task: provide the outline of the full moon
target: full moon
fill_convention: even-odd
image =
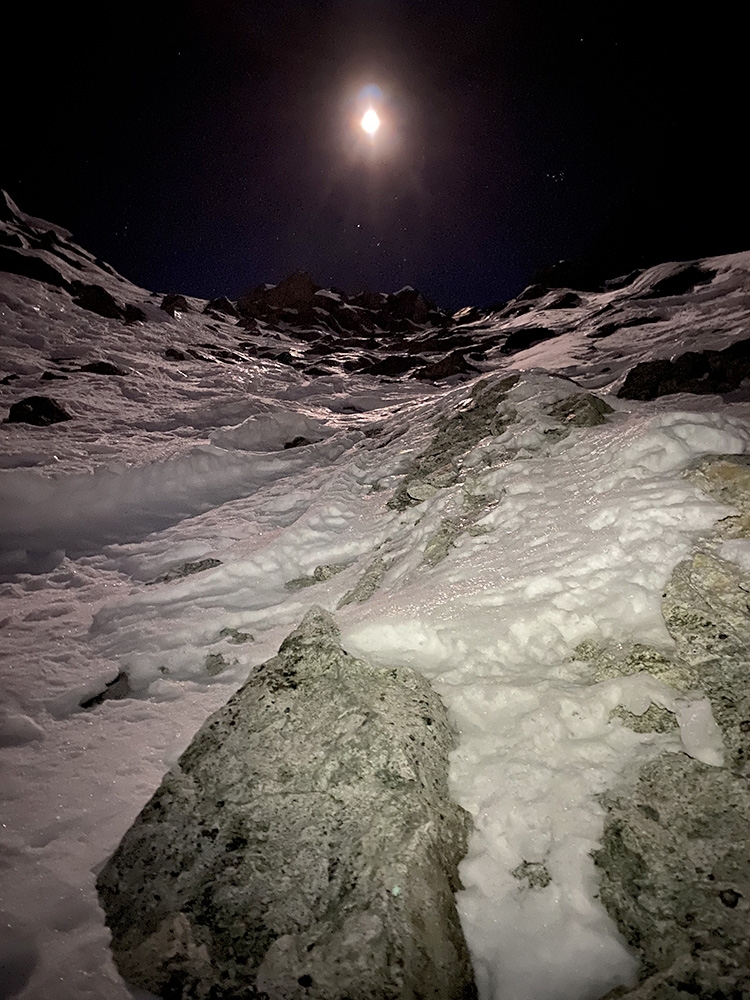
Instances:
[[[361,126],[364,131],[373,136],[380,126],[380,120],[378,115],[374,109],[370,108],[365,113],[361,121]]]

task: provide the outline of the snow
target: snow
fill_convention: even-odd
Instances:
[[[0,624],[3,638],[0,735],[2,751],[0,963],[5,970],[4,996],[28,1000],[124,1000],[134,996],[115,971],[94,883],[96,872],[205,719],[270,655],[313,602],[334,610],[347,649],[379,665],[407,663],[425,674],[443,697],[460,737],[451,765],[450,788],[475,821],[458,900],[482,1000],[594,1000],[618,984],[633,983],[638,967],[598,900],[593,860],[604,820],[597,796],[635,766],[666,749],[718,766],[722,759],[721,737],[703,692],[680,693],[645,674],[596,682],[578,647],[584,640],[609,646],[638,640],[668,651],[670,642],[659,612],[660,595],[675,565],[707,538],[726,511],[681,475],[688,464],[706,454],[750,452],[750,405],[685,395],[636,404],[608,395],[637,360],[706,346],[722,347],[744,335],[750,255],[706,261],[720,273],[670,310],[657,303],[664,322],[625,329],[597,343],[585,339],[596,310],[615,301],[628,317],[630,289],[587,296],[587,306],[549,320],[572,325],[565,336],[504,359],[490,351],[486,372],[513,367],[522,375],[499,409],[514,422],[477,444],[464,461],[460,481],[402,512],[385,505],[412,460],[434,436],[433,422],[469,405],[472,382],[441,388],[406,379],[390,383],[342,373],[316,378],[249,353],[234,364],[164,361],[164,347],[209,342],[241,353],[233,326],[190,312],[173,319],[154,306],[135,328],[79,310],[57,289],[7,275],[1,280],[2,369],[19,376],[0,388],[4,406],[39,389],[38,374],[64,355],[68,379],[43,384],[76,418],[47,428],[1,424]],[[603,425],[559,435],[546,407],[593,384],[616,410]],[[674,713],[679,729],[669,734],[636,734],[610,713],[618,704],[639,715],[654,703]],[[425,561],[425,550],[447,519],[465,517],[470,501],[482,508],[440,562]],[[386,566],[380,587],[366,603],[336,607],[376,557]],[[85,711],[79,705],[125,671],[132,694]],[[286,583],[333,562],[347,568],[313,587],[291,590]],[[129,371],[123,378],[78,373],[76,364],[104,357]],[[114,276],[96,276],[122,300],[142,304],[148,294]],[[282,351],[300,345],[283,332],[269,330],[252,338]],[[748,542],[724,542],[720,554],[750,567]],[[162,579],[174,567],[206,559],[216,561],[192,575]],[[544,866],[548,884],[531,886],[523,866]],[[205,657],[217,652],[227,665],[210,676]],[[664,266],[637,279],[645,287],[671,272]]]

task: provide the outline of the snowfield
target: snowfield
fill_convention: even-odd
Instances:
[[[580,308],[544,314],[561,335],[509,356],[491,345],[473,377],[437,383],[369,376],[341,370],[335,350],[319,376],[237,346],[245,330],[200,312],[204,304],[190,299],[191,312],[164,313],[154,298],[89,261],[92,279],[145,310],[146,319],[130,325],[80,309],[61,288],[13,274],[0,275],[0,377],[2,412],[23,396],[49,393],[74,419],[46,427],[0,424],[1,805],[0,996],[22,1000],[122,1000],[145,995],[128,989],[114,968],[94,884],[96,872],[202,723],[270,655],[313,603],[334,611],[347,649],[378,665],[408,664],[428,677],[446,703],[461,740],[452,760],[451,790],[475,821],[458,904],[483,1000],[595,1000],[617,985],[633,983],[637,965],[599,901],[592,854],[603,826],[598,796],[630,768],[668,747],[713,765],[722,763],[722,740],[703,692],[682,695],[646,674],[595,683],[579,644],[645,642],[667,650],[671,641],[660,616],[660,595],[674,567],[729,513],[681,475],[701,455],[750,452],[750,396],[743,387],[727,396],[673,395],[635,403],[614,396],[626,372],[638,361],[728,345],[745,335],[750,296],[750,253],[704,262],[718,277],[681,296],[649,300],[644,293],[677,265],[654,268],[620,291],[585,294]],[[387,505],[442,423],[471,406],[475,389],[513,371],[521,376],[497,405],[498,427],[460,455],[460,477],[443,487],[413,486],[418,504]],[[560,428],[549,407],[584,390],[594,391],[614,409],[599,426]],[[618,704],[642,714],[652,702],[676,714],[675,733],[635,733],[609,713]],[[624,320],[652,315],[656,320],[592,340],[599,312],[614,303]],[[528,320],[489,317],[463,328],[478,344]],[[255,345],[298,352],[293,333],[260,327]],[[745,542],[715,542],[717,552],[750,566]],[[125,674],[127,695],[80,707]],[[203,344],[203,359],[165,360],[166,348]],[[535,887],[517,876],[521,866],[545,866],[549,883]],[[107,375],[79,371],[91,360],[107,360],[126,374]],[[376,584],[368,600],[348,599],[367,570]],[[230,364],[217,357],[217,348],[236,353]]]

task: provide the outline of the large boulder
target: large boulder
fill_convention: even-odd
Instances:
[[[314,607],[281,647],[203,727],[157,790],[98,877],[98,889],[112,935],[112,953],[127,982],[166,998],[298,1000],[306,998],[381,1000],[409,997],[454,1000],[476,996],[470,963],[456,912],[457,866],[466,848],[468,815],[447,797],[448,756],[455,742],[441,700],[420,675],[407,668],[377,669],[342,650],[337,627],[329,613]]]
[[[125,309],[116,300],[113,295],[100,285],[94,284],[87,284],[76,281],[71,285],[71,292],[74,296],[73,300],[75,304],[84,309],[106,318],[120,319],[125,317]]]
[[[7,421],[11,423],[25,423],[38,426],[48,426],[55,423],[62,422],[72,419],[71,415],[56,401],[50,397],[42,395],[32,395],[11,404]]]

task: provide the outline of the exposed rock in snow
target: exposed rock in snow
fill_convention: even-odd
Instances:
[[[665,395],[682,392],[701,394],[725,394],[737,389],[744,380],[750,377],[750,339],[743,339],[720,351],[686,352],[673,360],[661,359],[643,362],[631,369],[618,393],[621,398],[643,400],[649,400]]]
[[[72,419],[70,414],[57,402],[52,398],[42,395],[37,395],[24,398],[12,404],[9,410],[8,423],[25,423],[40,426],[44,426]]]
[[[73,282],[71,290],[75,304],[82,308],[107,318],[119,319],[125,317],[125,310],[116,300],[113,295],[100,285],[96,284],[86,284],[79,282]]]
[[[556,331],[543,326],[526,326],[512,331],[503,345],[501,351],[506,354],[509,354],[521,351],[558,335]]]
[[[112,951],[127,982],[161,995],[223,1000],[245,995],[281,1000],[351,996],[371,1000],[412,996],[464,1000],[474,996],[473,976],[453,897],[458,884],[457,864],[465,852],[468,816],[447,797],[448,755],[455,741],[439,698],[420,675],[409,669],[378,669],[343,652],[332,617],[314,607],[278,651],[202,728],[126,835],[96,881],[112,935]]]
[[[182,295],[177,293],[170,293],[164,296],[160,304],[160,308],[174,318],[176,313],[181,312],[188,312],[190,308],[186,298]]]
[[[238,311],[234,304],[225,296],[222,296],[209,300],[203,310],[207,314],[217,313],[225,316],[236,318],[240,317]]]
[[[464,351],[457,350],[452,352],[444,358],[420,368],[414,373],[414,377],[425,380],[440,381],[461,374],[479,374],[479,369],[467,362]]]
[[[678,721],[704,740],[716,724],[723,758],[710,764],[681,754],[667,753],[648,763],[603,799],[607,812],[603,840],[594,858],[602,874],[601,897],[626,939],[641,957],[641,985],[632,992],[618,991],[612,995],[654,1000],[669,996],[740,997],[750,992],[747,931],[750,908],[750,697],[747,662],[750,645],[750,573],[709,553],[699,552],[675,569],[662,604],[665,622],[676,646],[668,657],[644,649],[626,663],[666,680],[673,688],[703,691],[713,709],[713,719],[703,717],[696,703],[690,711],[678,711]],[[718,485],[715,469],[725,470],[721,478],[736,497],[738,483],[744,483],[742,508],[750,504],[746,461],[729,456],[703,462],[699,476]],[[656,715],[642,731],[663,731],[663,721]],[[738,475],[726,475],[733,465]]]

